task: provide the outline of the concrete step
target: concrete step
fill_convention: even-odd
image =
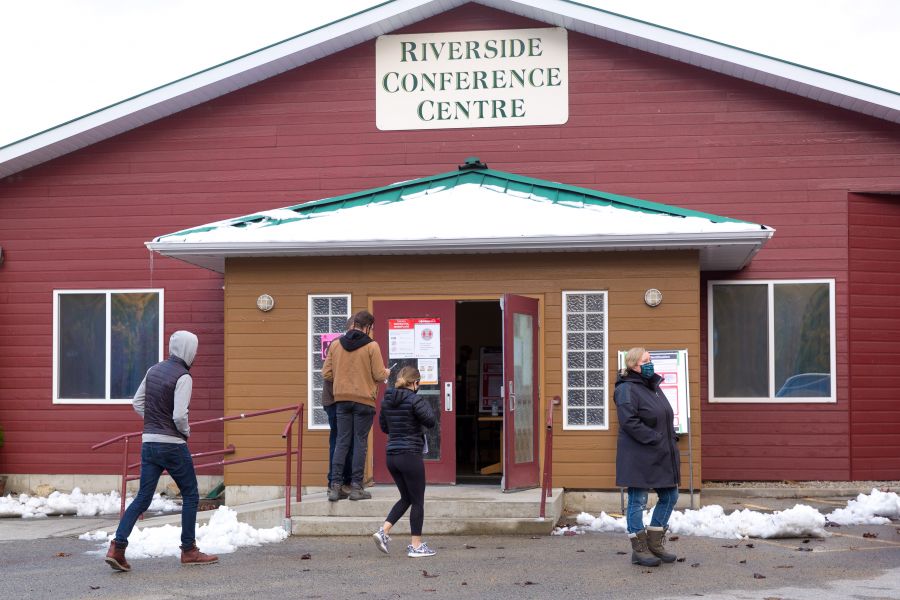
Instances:
[[[434,518],[453,518],[458,519],[481,518],[533,518],[538,516],[540,507],[540,494],[531,494],[526,497],[517,497],[513,494],[497,494],[493,497],[462,496],[458,497],[426,494],[427,516]],[[384,493],[372,487],[373,499],[359,501],[341,500],[337,502],[329,502],[324,494],[305,496],[301,503],[293,503],[292,514],[297,516],[312,517],[384,517],[399,498],[399,492],[395,489]],[[547,499],[546,514],[560,514],[562,509],[562,490],[557,490],[552,497]]]
[[[433,518],[427,515],[427,505],[424,526],[424,535],[548,535],[556,524],[557,519],[549,516],[543,520],[536,518]],[[302,516],[292,518],[292,536],[361,536],[370,535],[379,529],[385,517],[344,517]],[[408,514],[395,525],[391,532],[392,537],[410,535]],[[406,544],[406,540],[401,540],[401,544]]]

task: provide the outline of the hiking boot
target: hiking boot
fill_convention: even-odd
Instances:
[[[648,544],[648,535],[646,530],[642,530],[633,537],[630,537],[633,552],[631,559],[632,564],[637,564],[641,566],[650,567],[660,566],[661,561],[649,551]]]
[[[125,558],[125,548],[118,548],[114,540],[110,542],[110,546],[105,558],[105,562],[114,570],[126,572],[131,570],[130,565]]]
[[[647,543],[649,551],[665,563],[670,563],[676,560],[676,555],[666,552],[664,547],[666,530],[662,527],[651,527],[647,528]]]
[[[377,532],[373,534],[373,538],[378,549],[386,554],[389,554],[389,544],[391,539],[384,531],[381,527]]]
[[[427,546],[424,542],[415,549],[412,545],[408,545],[407,549],[407,553],[409,557],[428,557],[433,556],[437,553],[434,550]]]
[[[182,549],[181,558],[181,564],[186,565],[199,565],[214,564],[218,562],[218,556],[210,555],[200,552],[195,544],[191,549],[187,550]]]
[[[359,487],[353,487],[350,492],[349,496],[349,500],[354,501],[362,500],[371,499],[372,497],[371,493]]]
[[[344,499],[348,498],[352,490],[351,485],[347,484],[343,484],[340,488],[340,499]]]
[[[338,483],[332,483],[329,488],[328,495],[328,501],[333,502],[337,502],[341,497],[341,485]]]

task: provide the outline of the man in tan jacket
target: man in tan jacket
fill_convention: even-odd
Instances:
[[[333,480],[329,482],[329,501],[340,500],[341,477],[346,459],[351,458],[352,466],[350,501],[372,498],[363,488],[363,480],[369,434],[375,414],[375,403],[378,384],[386,380],[391,372],[384,364],[379,345],[371,337],[375,317],[367,311],[360,311],[354,315],[352,328],[329,347],[322,373],[325,380],[333,382],[333,391],[336,408],[337,440],[331,468]],[[353,450],[352,458],[348,456],[352,441]]]

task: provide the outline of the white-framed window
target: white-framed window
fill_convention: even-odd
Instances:
[[[604,430],[608,428],[607,341],[607,293],[603,291],[570,291],[562,293],[563,350],[562,354],[563,424],[564,429]]]
[[[308,295],[308,336],[309,340],[308,383],[308,429],[329,429],[327,416],[322,406],[322,395],[323,383],[322,370],[324,363],[323,350],[332,339],[344,333],[347,328],[347,321],[350,316],[351,294]]]
[[[766,280],[712,281],[708,282],[708,374],[710,402],[779,403],[836,402],[835,364],[835,283],[833,279],[809,279],[805,280]]]
[[[56,290],[53,297],[53,404],[130,404],[147,370],[163,358],[163,299],[163,289],[125,289],[121,290]]]

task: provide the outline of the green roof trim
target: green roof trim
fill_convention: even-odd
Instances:
[[[348,208],[402,201],[411,195],[451,188],[466,184],[495,187],[518,195],[530,195],[548,200],[556,204],[607,206],[640,212],[678,217],[697,217],[717,223],[751,223],[746,221],[601,191],[528,177],[491,169],[476,169],[458,170],[392,184],[385,186],[307,202],[279,209],[296,213],[297,218],[274,218],[259,212],[227,220],[218,226],[209,224],[161,236],[157,240],[213,230],[226,224],[239,228],[270,219],[264,226],[274,226]]]

